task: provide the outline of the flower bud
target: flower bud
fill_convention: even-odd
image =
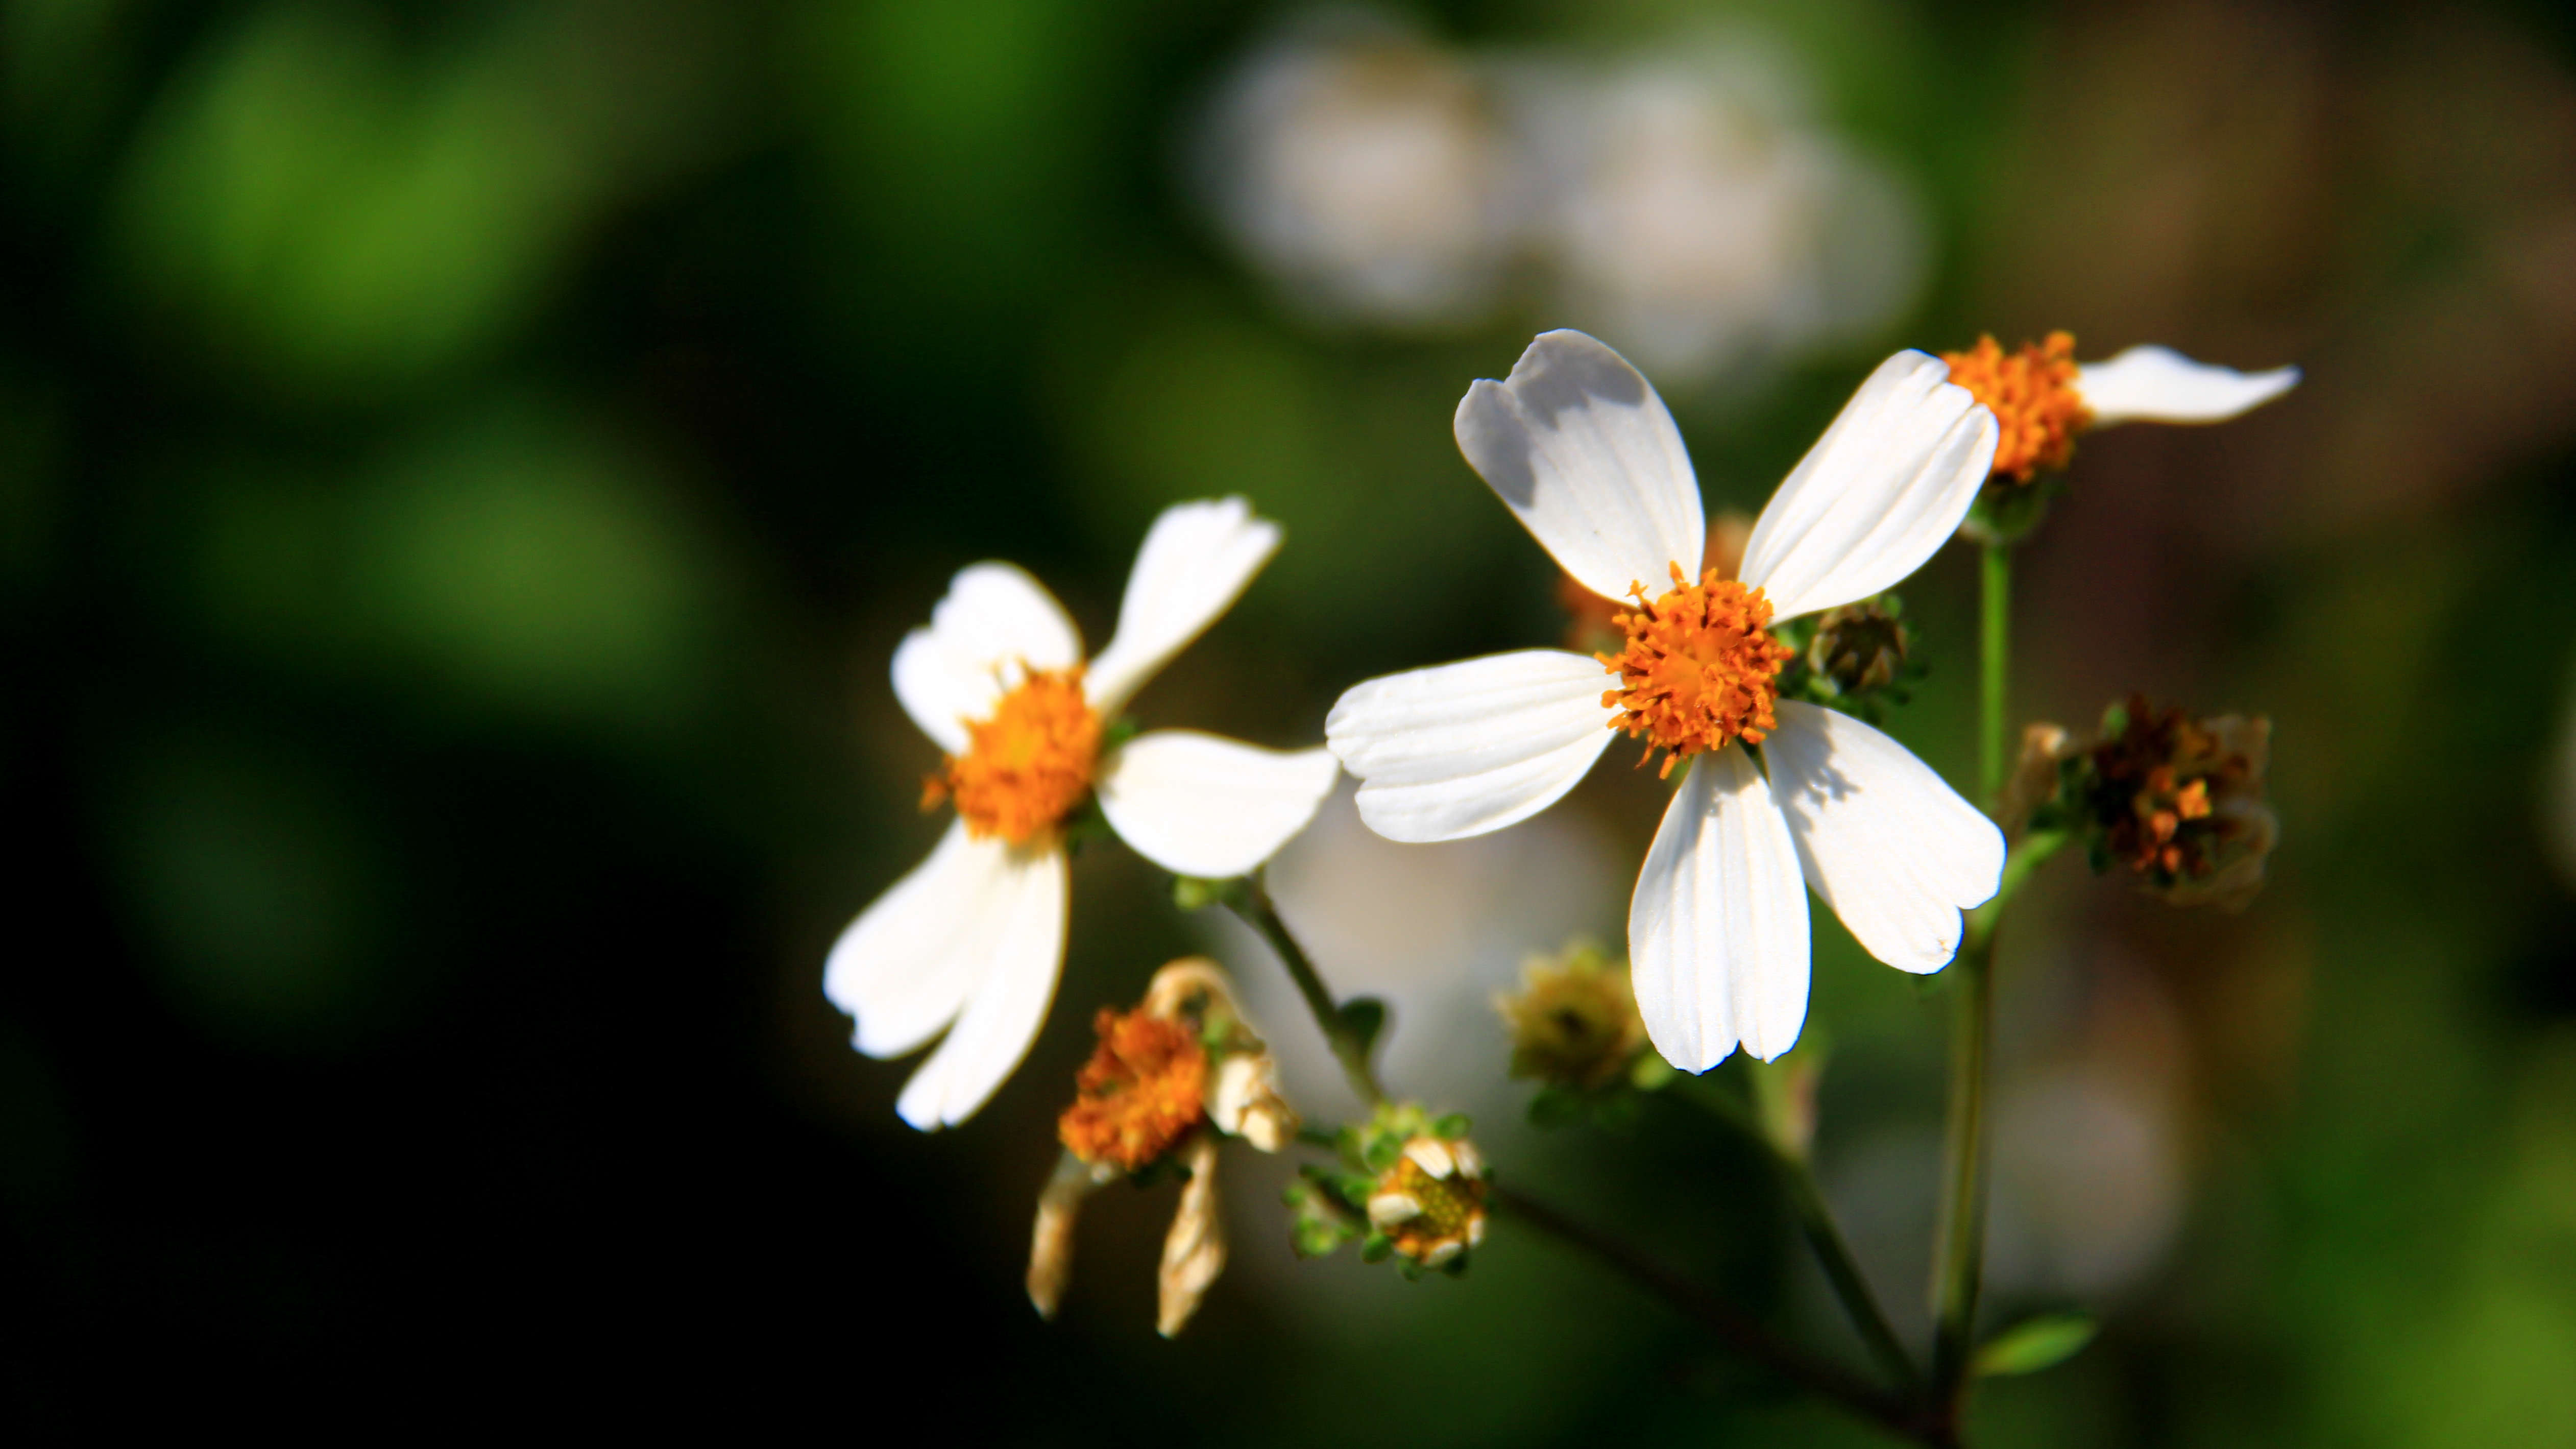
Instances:
[[[1910,640],[1892,596],[1836,607],[1821,614],[1806,652],[1806,663],[1818,678],[1830,681],[1838,694],[1857,694],[1886,688],[1896,681],[1907,659]]]
[[[1393,1252],[1424,1268],[1445,1267],[1483,1240],[1488,1188],[1481,1156],[1465,1138],[1449,1141],[1424,1134],[1406,1139],[1393,1165],[1380,1174],[1367,1202],[1367,1215],[1372,1226],[1390,1241]]]
[[[1510,1075],[1583,1091],[1600,1090],[1620,1080],[1648,1043],[1624,963],[1613,965],[1597,946],[1576,942],[1554,958],[1533,957],[1524,964],[1522,990],[1495,994],[1494,1002],[1513,1038]]]

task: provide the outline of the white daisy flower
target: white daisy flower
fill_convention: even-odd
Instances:
[[[1651,1041],[1675,1066],[1701,1072],[1741,1046],[1763,1060],[1788,1051],[1803,1025],[1810,972],[1804,880],[1878,959],[1911,972],[1936,972],[1956,954],[1965,910],[1994,894],[2005,854],[2001,831],[1899,743],[1851,716],[1777,697],[1775,677],[1788,652],[1767,632],[1769,623],[1870,597],[1909,576],[1955,531],[1991,467],[1997,425],[1930,355],[1905,351],[1882,363],[1775,494],[1754,528],[1736,581],[1701,568],[1706,532],[1695,477],[1677,428],[1653,388],[1621,356],[1588,335],[1562,330],[1538,336],[1503,382],[1476,381],[1455,416],[1464,455],[1571,577],[1603,597],[1634,596],[1617,660],[1540,648],[1370,680],[1343,694],[1327,720],[1328,746],[1361,782],[1357,806],[1369,826],[1395,841],[1438,842],[1503,828],[1536,813],[1569,791],[1620,729],[1688,764],[1636,883],[1628,925],[1634,989]],[[1670,575],[1672,588],[1651,597],[1641,580]]]
[[[1027,1052],[1049,1007],[1063,962],[1069,872],[1060,826],[1087,799],[1096,798],[1111,829],[1147,859],[1179,874],[1222,879],[1249,873],[1306,824],[1338,774],[1327,750],[1275,752],[1188,730],[1151,731],[1104,749],[1105,726],[1149,678],[1224,612],[1278,547],[1280,531],[1239,498],[1176,504],[1149,529],[1124,593],[1116,635],[1086,666],[1077,627],[1043,586],[1013,564],[984,562],[958,572],[927,627],[909,633],[892,660],[893,689],[911,718],[950,758],[928,799],[953,798],[959,816],[925,862],[889,889],[842,933],[826,962],[825,994],[856,1019],[854,1045],[874,1058],[902,1056],[947,1033],[900,1094],[898,1114],[920,1130],[958,1124],[978,1110]]]
[[[2073,335],[2060,331],[2008,353],[1988,334],[1973,349],[1942,354],[1951,380],[1967,389],[2000,420],[2001,438],[1992,467],[1994,475],[2028,483],[2040,470],[2065,467],[2077,436],[2091,429],[2135,421],[2198,424],[2226,421],[2286,393],[2300,380],[2299,368],[2287,367],[2251,374],[2195,361],[2161,345],[2136,345],[2101,363],[2076,363]]]

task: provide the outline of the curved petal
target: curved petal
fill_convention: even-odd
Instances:
[[[1345,691],[1326,719],[1327,746],[1362,784],[1355,797],[1362,820],[1384,837],[1409,844],[1456,839],[1503,828],[1538,812],[1572,788],[1614,736],[1608,725],[1616,711],[1600,702],[1610,681],[1599,661],[1560,651],[1531,649],[1373,679]]]
[[[1222,879],[1247,874],[1305,826],[1338,776],[1339,766],[1327,749],[1275,752],[1202,733],[1176,730],[1146,733],[1126,743],[1105,760],[1094,785],[1104,814],[1122,839],[1152,862],[1178,874]]]
[[[915,1050],[954,1019],[989,967],[988,926],[1009,894],[1009,849],[1003,840],[974,840],[963,821],[955,821],[926,860],[888,889],[843,931],[827,958],[824,987],[828,999],[855,1018],[854,1045],[869,1056],[889,1059]]]
[[[1667,1060],[1686,1071],[1706,1071],[1740,1045],[1754,1057],[1770,1061],[1794,1045],[1803,1023],[1809,987],[1809,920],[1794,846],[1762,776],[1741,747],[1731,744],[1696,759],[1667,809],[1631,899],[1629,942],[1636,999],[1651,1041]]]
[[[1985,902],[1997,890],[2006,847],[2000,828],[1899,742],[1855,718],[1810,704],[1782,700],[1777,706],[1778,727],[1764,746],[1771,787],[1791,833],[1806,880],[1875,958],[1916,974],[1938,971],[1953,958],[1961,938],[1961,912]]]
[[[1126,586],[1116,633],[1085,674],[1090,702],[1105,715],[1114,714],[1153,674],[1225,612],[1274,553],[1282,540],[1278,524],[1254,516],[1245,499],[1231,498],[1174,504],[1159,516],[1146,535]]]
[[[1696,575],[1705,545],[1705,526],[1698,487],[1680,435],[1662,401],[1640,373],[1614,350],[1582,332],[1559,330],[1541,334],[1528,346],[1505,381],[1475,380],[1456,411],[1453,431],[1466,459],[1568,574],[1599,595],[1624,598],[1633,581],[1661,593],[1673,562]]]
[[[1023,667],[1062,670],[1082,661],[1081,641],[1074,623],[1046,589],[1015,564],[983,561],[960,571],[933,612],[930,625],[910,631],[895,653],[892,672],[896,696],[919,727],[951,754],[963,752],[969,742],[964,722],[987,717],[1003,692],[1016,682]]]
[[[1890,357],[1868,378],[1767,504],[1747,544],[1740,575],[1746,584],[1764,588],[1781,620],[1851,602],[1891,587],[1918,568],[1955,532],[1988,474],[1998,434],[1997,423],[1968,390],[1949,383],[1947,365],[1919,351],[1905,351]]]
[[[2105,362],[2083,365],[2077,383],[2095,427],[2140,420],[2173,423],[2206,423],[2230,419],[2285,393],[2300,380],[2300,369],[2289,366],[2251,375],[2195,361],[2163,346],[2133,346]]]
[[[1051,842],[1034,848],[1009,848],[1000,886],[986,899],[978,932],[981,977],[948,1035],[908,1081],[897,1102],[898,1115],[921,1131],[960,1124],[980,1108],[1026,1055],[1051,1004],[1061,967],[1066,930],[1069,870],[1063,848]]]

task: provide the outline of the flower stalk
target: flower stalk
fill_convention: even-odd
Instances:
[[[1262,936],[1279,956],[1355,1093],[1370,1107],[1385,1105],[1390,1098],[1376,1076],[1371,1053],[1373,1032],[1364,1032],[1355,1024],[1350,1007],[1337,1002],[1304,949],[1280,918],[1259,871],[1227,884],[1218,897],[1235,915]]]

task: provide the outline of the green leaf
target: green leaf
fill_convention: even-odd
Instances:
[[[2089,1343],[2099,1330],[2093,1317],[2078,1312],[2036,1316],[2003,1331],[1976,1350],[1970,1372],[1979,1377],[2022,1375],[2047,1369],[2073,1356]]]
[[[1356,1039],[1363,1053],[1370,1050],[1385,1024],[1388,1015],[1386,1003],[1379,998],[1362,996],[1343,1002],[1336,1011],[1344,1029]]]

